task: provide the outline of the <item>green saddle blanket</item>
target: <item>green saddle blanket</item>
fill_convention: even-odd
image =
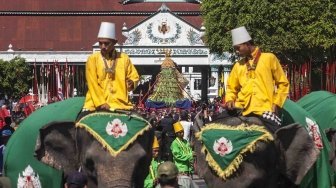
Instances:
[[[143,134],[146,131],[150,129],[150,123],[142,118],[134,115],[128,115],[119,113],[105,112],[95,112],[97,113],[90,114],[80,119],[78,123],[76,123],[76,127],[83,128],[87,130],[101,145],[108,150],[112,156],[115,156],[128,147],[132,143],[136,140],[138,136]]]
[[[248,126],[244,125],[234,126],[229,126],[221,124],[215,123],[211,123],[202,129],[196,136],[203,144],[202,150],[205,154],[206,160],[211,168],[217,173],[217,175],[225,180],[230,176],[238,169],[240,164],[242,163],[244,154],[255,151],[256,147],[256,143],[259,141],[263,141],[265,142],[273,140],[273,136],[264,128],[260,126],[254,125]]]

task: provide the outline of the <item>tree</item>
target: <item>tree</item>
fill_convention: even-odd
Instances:
[[[6,61],[0,60],[0,88],[1,94],[6,95],[9,97],[18,98],[22,97],[22,95],[27,94],[29,89],[31,85],[32,76],[31,71],[32,73],[32,68],[28,65],[24,59],[17,57],[9,61]]]
[[[324,62],[329,59],[335,59],[336,49],[336,23],[335,19],[336,5],[335,0],[261,0],[257,1],[251,0],[240,1],[234,0],[204,0],[202,2],[201,9],[206,29],[206,38],[211,52],[222,54],[227,51],[233,53],[230,30],[242,25],[246,26],[255,42],[265,51],[270,51],[275,53],[284,63],[299,63],[307,59],[313,59],[320,62]]]

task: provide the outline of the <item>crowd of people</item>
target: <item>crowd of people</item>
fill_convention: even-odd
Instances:
[[[153,158],[150,166],[149,173],[145,181],[145,186],[143,187],[150,188],[155,187],[159,184],[164,187],[167,186],[175,187],[179,185],[183,187],[192,187],[192,178],[194,174],[194,164],[195,154],[193,148],[193,125],[192,121],[196,114],[197,110],[209,111],[207,107],[204,109],[198,108],[195,110],[180,110],[176,108],[172,108],[148,111],[146,112],[138,110],[139,112],[148,117],[145,118],[150,119],[155,129],[155,138],[153,144]],[[207,116],[207,121],[211,121],[211,117]],[[161,166],[164,170],[160,170]]]

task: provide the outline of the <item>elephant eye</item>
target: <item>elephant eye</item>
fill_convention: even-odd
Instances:
[[[63,151],[64,150],[64,146],[60,144],[53,142],[46,142],[45,145],[48,149],[48,147],[55,151]]]
[[[89,158],[85,160],[85,166],[88,170],[93,171],[94,171],[94,161],[91,159]]]

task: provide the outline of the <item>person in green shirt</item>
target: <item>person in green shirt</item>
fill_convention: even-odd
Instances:
[[[183,139],[184,134],[184,130],[182,124],[179,122],[177,122],[173,124],[176,137],[172,144],[171,145],[171,149],[173,157],[173,160],[178,169],[179,173],[179,178],[178,176],[179,184],[185,187],[190,187],[191,185],[191,176],[193,172],[193,152],[191,147],[187,141]]]
[[[154,139],[152,149],[152,154],[153,156],[150,167],[149,168],[149,173],[146,178],[144,182],[144,188],[153,188],[156,186],[157,182],[157,170],[160,163],[161,165],[161,161],[159,159],[159,145],[157,137],[154,137]]]

